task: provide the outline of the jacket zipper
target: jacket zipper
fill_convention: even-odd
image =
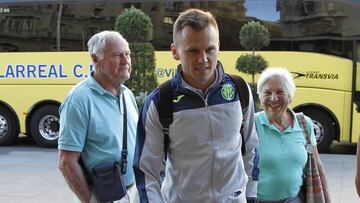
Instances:
[[[214,146],[212,125],[211,120],[211,116],[209,116],[208,105],[208,101],[209,91],[207,94],[205,99],[202,95],[194,91],[189,88],[185,88],[187,89],[191,92],[199,96],[203,101],[205,106],[204,105],[204,109],[207,121],[208,121],[210,130],[210,134],[211,150],[211,159],[210,178],[211,182],[210,180],[211,195],[214,203],[216,202],[216,198],[214,192],[214,177],[213,173],[214,161],[215,160],[214,155]]]
[[[211,158],[210,163],[211,161],[210,176],[210,180],[211,195],[214,203],[215,201],[216,203],[216,197],[214,193],[214,173],[213,175],[214,168],[213,170],[215,160],[214,155],[214,139],[213,128],[211,120],[211,116],[208,114],[210,114],[208,108],[208,95],[210,94],[207,94],[205,100],[202,96],[205,106],[204,110],[205,112],[206,118],[208,122],[210,131],[210,135],[211,149],[210,147],[211,153]]]

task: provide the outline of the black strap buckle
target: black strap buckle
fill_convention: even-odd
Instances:
[[[123,151],[122,149],[122,154],[121,169],[121,173],[124,174],[126,173],[127,163],[127,159],[128,151],[124,149]]]

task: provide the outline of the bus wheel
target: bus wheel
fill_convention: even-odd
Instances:
[[[30,132],[34,140],[39,146],[46,147],[57,147],[57,142],[59,134],[59,119],[58,106],[54,105],[47,105],[38,109],[33,115],[30,120]]]
[[[306,109],[302,112],[311,118],[314,124],[314,131],[317,143],[317,147],[319,152],[327,152],[334,139],[335,135],[335,127],[332,120],[327,114],[322,111],[317,110],[313,109]]]
[[[0,106],[0,145],[8,145],[13,144],[16,140],[19,134],[19,127],[18,127],[16,119],[12,112],[9,109],[2,106]]]

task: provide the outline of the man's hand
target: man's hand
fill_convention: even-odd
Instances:
[[[59,169],[62,173],[66,181],[71,189],[77,196],[81,202],[88,203],[91,197],[91,191],[86,181],[86,179],[82,170],[81,166],[79,164],[80,153],[78,152],[73,152],[69,151],[59,150],[59,158],[58,167]]]

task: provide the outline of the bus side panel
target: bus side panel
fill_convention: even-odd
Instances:
[[[41,84],[45,85],[54,84],[61,85],[68,84],[66,85],[74,84],[81,80],[85,79],[90,71],[94,69],[87,52],[22,52],[18,53],[0,53],[0,85],[19,84]]]
[[[351,123],[351,116],[352,118],[351,112],[352,96],[351,92],[345,92],[344,98],[343,115],[342,121],[344,128],[340,128],[341,130],[340,142],[346,142],[350,143],[351,141],[350,133]],[[352,122],[353,126],[355,124],[353,120]]]
[[[159,84],[160,84],[171,78],[175,74],[177,66],[181,63],[173,58],[172,53],[169,51],[157,51],[155,52],[156,60],[156,65],[157,67],[155,71],[157,78]],[[243,77],[246,81],[251,82],[251,75],[248,75],[238,71],[235,67],[236,67],[236,64],[237,58],[246,53],[250,53],[252,52],[238,51],[220,51],[218,60],[221,62],[224,68],[226,73],[239,75]],[[257,77],[255,77],[256,81]]]
[[[324,54],[301,52],[276,52],[268,51],[264,52],[260,51],[256,54],[261,54],[269,63],[269,67],[285,67],[291,71],[295,80],[296,86],[305,86],[313,88],[320,88],[337,90],[342,91],[351,91],[352,65],[350,60]],[[156,54],[156,61],[157,65],[156,74],[160,84],[173,76],[174,73],[177,66],[180,62],[173,59],[171,52],[163,51],[158,51]],[[243,54],[251,52],[233,51],[223,51],[219,53],[219,60],[223,65],[226,72],[229,73],[241,75],[246,81],[251,82],[251,75],[246,75],[236,70],[236,59]],[[254,78],[256,83],[256,81],[259,75]]]
[[[158,84],[160,84],[172,78],[175,74],[177,65],[180,64],[180,61],[176,61],[173,57],[171,52],[169,51],[157,51],[155,52],[156,62],[156,68],[155,73],[157,77]]]
[[[26,117],[31,109],[37,103],[46,100],[52,100],[57,101],[61,103],[66,95],[74,85],[0,85],[0,89],[1,95],[6,95],[6,99],[4,101],[11,106],[19,117],[20,125],[20,132],[25,134],[25,121]],[[3,96],[0,97],[3,98]]]
[[[344,111],[346,105],[344,101],[346,101],[345,97],[345,93],[341,91],[335,91],[331,90],[310,88],[302,87],[297,87],[294,97],[291,104],[291,107],[297,107],[301,106],[305,108],[310,105],[318,106],[322,106],[329,110],[328,114],[329,113],[334,115],[336,120],[335,125],[337,121],[341,130],[340,133],[340,139],[348,141],[350,126],[350,111]],[[348,119],[342,119],[346,117]],[[341,121],[346,120],[343,122]]]

